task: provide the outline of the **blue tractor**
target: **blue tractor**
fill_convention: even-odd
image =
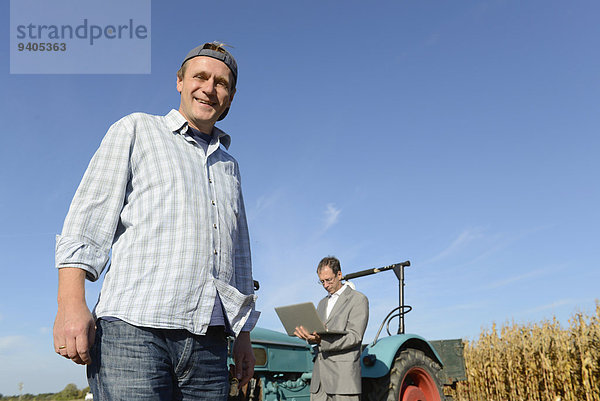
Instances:
[[[374,268],[344,275],[343,280],[349,280],[390,270],[394,272],[399,282],[399,306],[393,309],[382,322],[374,340],[364,345],[361,357],[362,381],[362,400],[371,401],[438,401],[451,400],[444,393],[444,386],[455,386],[458,381],[466,380],[462,340],[458,339],[451,340],[429,341],[415,334],[406,334],[404,328],[404,315],[413,308],[404,304],[404,269],[410,265],[410,261],[379,268]],[[258,327],[251,332],[252,345],[256,359],[255,374],[248,385],[238,392],[236,383],[232,384],[230,400],[251,401],[308,401],[310,397],[309,389],[315,352],[311,346],[304,341],[286,334]],[[390,321],[398,317],[398,329],[396,334],[390,334]],[[380,338],[384,326],[388,335]]]

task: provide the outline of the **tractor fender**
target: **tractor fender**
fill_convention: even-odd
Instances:
[[[363,378],[377,378],[382,377],[388,374],[394,363],[396,357],[403,349],[412,348],[420,350],[436,362],[443,368],[442,360],[436,351],[423,337],[413,334],[398,334],[380,339],[374,344],[368,344],[363,350],[361,356],[361,370]]]

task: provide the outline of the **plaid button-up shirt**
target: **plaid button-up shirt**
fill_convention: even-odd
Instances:
[[[63,229],[56,242],[56,267],[76,267],[86,270],[88,280],[96,281],[111,259],[94,313],[96,317],[111,316],[139,326],[159,328],[185,329],[196,334],[204,334],[209,324],[216,294],[220,295],[227,317],[235,333],[254,328],[259,314],[255,308],[249,239],[237,161],[219,146],[229,147],[230,136],[214,127],[212,139],[206,151],[189,135],[187,121],[177,110],[163,117],[134,112],[112,125],[86,171],[70,207]]]

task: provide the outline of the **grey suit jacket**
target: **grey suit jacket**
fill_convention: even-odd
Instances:
[[[368,300],[366,296],[350,287],[347,288],[342,292],[330,314],[329,319],[325,318],[328,297],[321,300],[318,305],[317,311],[329,330],[345,330],[348,334],[340,335],[327,334],[322,336],[321,343],[318,347],[318,353],[313,370],[310,391],[315,394],[321,385],[327,394],[361,394],[361,384],[360,357],[362,340],[368,321]]]

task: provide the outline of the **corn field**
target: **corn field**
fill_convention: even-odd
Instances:
[[[452,395],[456,401],[600,401],[600,302],[596,300],[595,315],[590,316],[583,313],[576,313],[569,321],[569,327],[563,329],[556,318],[538,323],[505,325],[498,330],[495,324],[490,330],[484,330],[476,341],[466,343],[464,352],[468,381],[459,382]]]

